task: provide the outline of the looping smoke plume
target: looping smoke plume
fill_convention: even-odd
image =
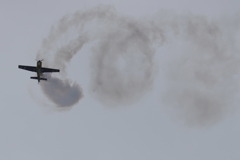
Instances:
[[[160,62],[166,64],[167,69],[161,71],[166,73],[163,77],[164,87],[161,91],[161,101],[175,110],[177,116],[181,117],[189,125],[210,125],[219,121],[232,108],[234,99],[238,92],[238,81],[239,59],[236,36],[239,29],[239,18],[225,20],[227,19],[210,20],[205,17],[188,14],[189,15],[177,15],[173,13],[162,12],[151,19],[138,20],[117,14],[112,7],[105,6],[101,6],[82,12],[80,11],[73,14],[64,16],[57,24],[52,27],[49,35],[43,42],[42,46],[38,53],[37,58],[53,59],[46,62],[52,67],[59,67],[63,73],[61,79],[50,77],[50,83],[43,83],[41,86],[44,93],[52,102],[61,107],[67,107],[72,106],[78,102],[83,96],[82,90],[78,84],[72,83],[67,79],[66,66],[76,54],[80,53],[82,47],[87,43],[93,45],[92,49],[93,55],[90,62],[91,68],[91,90],[95,98],[102,102],[111,106],[131,104],[135,102],[145,94],[151,87],[155,78],[154,55],[156,48],[165,44],[172,45],[168,52],[161,55],[167,54],[170,60],[166,63]]]
[[[92,72],[91,87],[94,96],[101,101],[109,105],[119,105],[132,103],[142,96],[150,87],[153,82],[153,60],[154,49],[153,45],[157,39],[158,42],[163,41],[164,38],[158,30],[158,28],[145,22],[140,22],[124,16],[120,16],[110,7],[101,6],[85,12],[76,12],[75,14],[65,16],[54,26],[53,26],[49,35],[43,42],[42,47],[38,53],[37,57],[41,58],[45,57],[54,56],[51,66],[55,66],[61,69],[66,80],[66,64],[71,60],[73,56],[79,52],[84,44],[89,43],[97,43],[93,48],[93,57],[91,63]],[[58,83],[58,85],[49,85],[45,88],[46,82],[41,85],[44,90],[44,94],[58,106],[62,106],[62,102],[55,98],[59,95],[53,95],[51,94],[53,90],[58,90],[58,87],[63,88],[62,83]],[[82,94],[79,94],[79,96],[75,96],[75,99],[67,96],[64,98],[73,100],[72,105],[80,99]],[[56,48],[54,47],[63,41],[65,42]],[[69,38],[70,34],[73,36]],[[75,34],[72,34],[73,30]]]

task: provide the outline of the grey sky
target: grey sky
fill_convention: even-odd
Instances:
[[[235,16],[239,9],[239,1],[222,1],[212,0],[207,2],[199,1],[120,1],[58,1],[34,2],[26,0],[22,2],[18,1],[3,1],[0,5],[1,33],[0,40],[2,56],[0,60],[2,76],[1,80],[0,123],[1,128],[0,137],[0,159],[44,159],[48,160],[57,159],[90,159],[118,160],[127,159],[144,159],[191,160],[214,159],[223,160],[227,159],[236,160],[240,158],[240,142],[238,136],[240,132],[238,122],[240,121],[239,116],[238,68],[239,52],[237,45],[239,41],[238,23],[233,21]],[[57,24],[63,16],[72,14],[78,11],[88,11],[99,5],[110,5],[116,10],[117,17],[128,17],[135,25],[131,31],[128,21],[124,22],[122,28],[118,26],[120,21],[112,20],[106,21],[110,24],[105,26],[96,21],[84,23],[84,33],[91,37],[86,42],[74,56],[65,61],[56,58],[54,52],[67,44],[81,33],[78,29],[70,29],[67,34],[58,34],[62,37],[54,40],[49,49],[42,46],[43,40],[48,38],[52,26]],[[58,74],[51,74],[62,80],[69,80],[70,84],[74,83],[81,87],[80,92],[85,96],[69,109],[61,112],[56,109],[56,104],[52,102],[44,95],[40,86],[37,82],[29,78],[33,73],[17,69],[17,65],[35,65],[35,58],[44,58],[43,65],[50,67],[59,67],[66,72]],[[133,71],[137,71],[140,66],[138,61],[128,64],[128,57],[136,57],[131,51],[138,51],[142,53],[147,50],[155,54],[149,57],[150,61],[146,61],[145,57],[137,57],[145,65],[155,64],[151,71],[154,79],[139,81],[129,81],[125,79],[126,83],[116,87],[117,81],[106,79],[109,73],[103,70],[102,83],[100,90],[95,88],[97,84],[94,80],[94,76],[98,76],[100,71],[93,65],[101,60],[97,55],[104,55],[108,66],[116,67],[111,61],[111,57],[118,59],[111,51],[115,50],[121,54],[121,49],[116,45],[120,43],[130,51],[120,64],[124,63],[132,69],[127,73],[120,71],[116,79],[125,78]],[[156,23],[165,39],[152,39],[149,31],[150,21]],[[144,36],[134,37],[130,40],[126,38],[129,33],[133,35],[136,31],[145,32]],[[137,82],[147,82],[132,89],[124,84],[132,85]],[[140,73],[133,76],[133,80],[140,80],[144,76]],[[198,107],[191,108],[195,102],[201,108],[208,107],[200,112]],[[144,48],[138,49],[128,44],[135,44]],[[46,51],[47,56],[41,57],[40,51]],[[125,94],[119,98],[118,90]],[[107,48],[106,52],[98,49],[103,47]],[[214,36],[209,36],[212,28]],[[113,86],[106,89],[108,83]],[[186,23],[190,19],[192,25]],[[206,53],[206,56],[202,56],[202,52]],[[47,84],[46,89],[52,87]],[[99,32],[96,28],[103,29]],[[107,26],[108,30],[103,30]],[[129,40],[127,44],[124,40]],[[220,106],[220,110],[216,107]]]

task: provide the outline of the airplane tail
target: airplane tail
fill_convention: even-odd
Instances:
[[[42,80],[48,81],[47,80],[46,78],[39,77],[41,78],[35,77],[30,77],[31,79],[35,79],[39,81]]]

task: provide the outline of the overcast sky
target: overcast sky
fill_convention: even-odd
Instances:
[[[239,36],[240,20],[239,9],[240,3],[236,0],[211,0],[207,1],[187,0],[172,0],[168,1],[158,0],[138,1],[134,0],[122,1],[103,0],[81,1],[77,0],[59,1],[50,0],[46,1],[27,1],[2,0],[0,4],[0,18],[1,22],[0,35],[1,56],[0,61],[1,82],[0,121],[0,159],[13,160],[17,159],[26,160],[32,159],[37,160],[77,160],[81,159],[88,160],[130,160],[134,159],[143,160],[149,159],[170,160],[201,160],[205,159],[230,160],[238,160],[240,156],[240,145],[239,76],[240,63],[239,48]],[[18,65],[36,65],[35,59],[43,59],[43,66],[61,69],[61,72],[48,75],[49,81],[38,84],[35,80],[29,79],[36,74],[18,69]]]

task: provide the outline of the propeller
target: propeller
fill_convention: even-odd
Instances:
[[[44,59],[39,60],[35,59],[37,61],[41,61],[41,63]]]

